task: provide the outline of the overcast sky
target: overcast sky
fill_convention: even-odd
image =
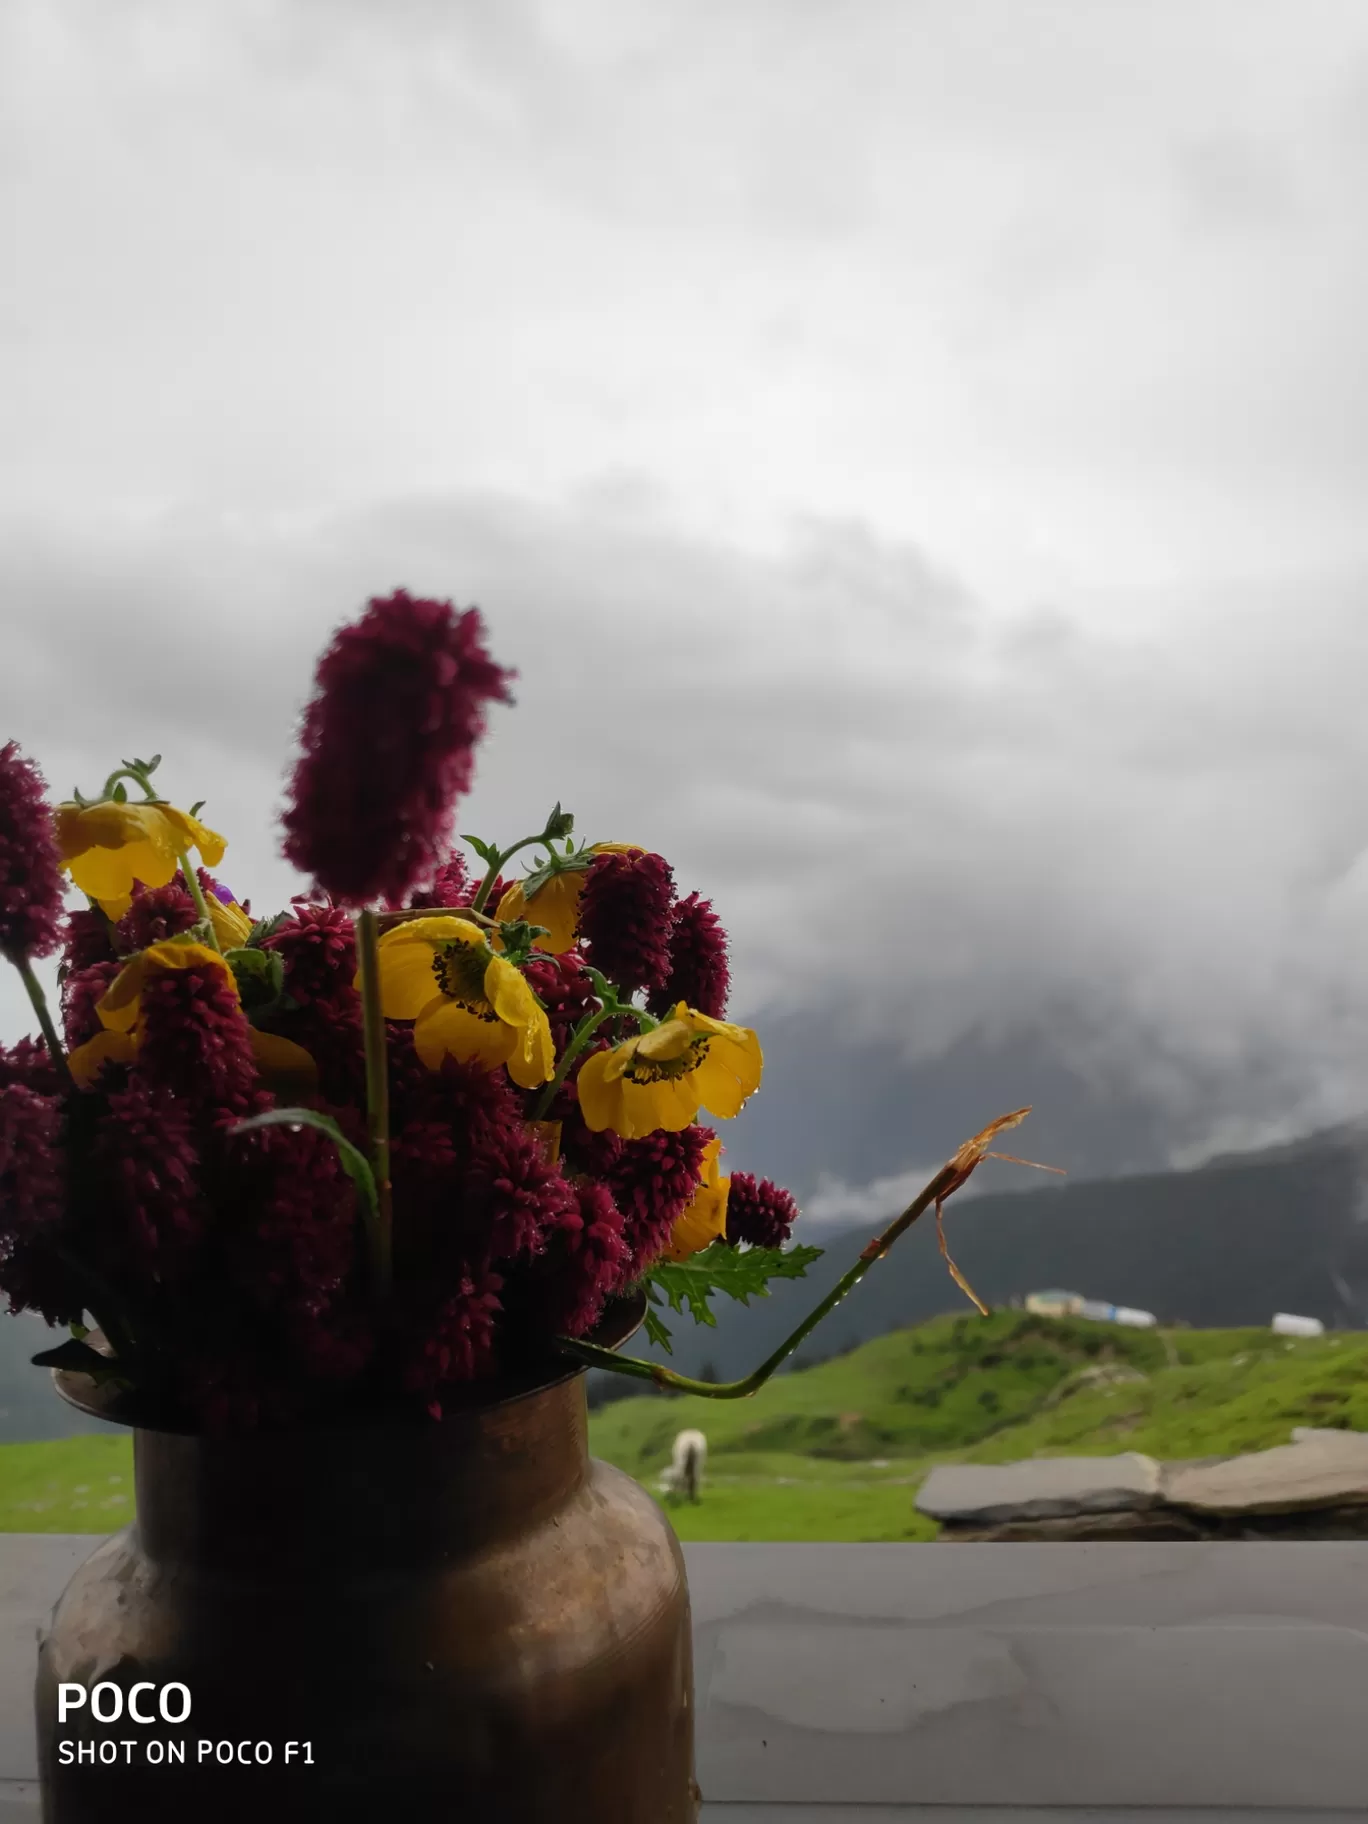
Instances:
[[[1362,709],[1368,636],[1368,221],[1368,8],[1359,0],[902,0],[547,4],[316,0],[9,0],[0,10],[0,577],[6,638],[0,724],[43,764],[57,793],[94,788],[122,753],[162,749],[166,787],[231,839],[223,877],[264,910],[290,890],[273,827],[294,716],[330,628],[396,584],[482,606],[496,657],[521,669],[518,708],[498,713],[462,827],[511,839],[562,798],[587,836],[649,842],[714,899],[734,934],[741,1014],[810,1009],[815,1043],[891,1036],[924,1061],[972,1026],[1038,1027],[1175,1108],[1202,1074],[1247,1082],[1213,1146],[1347,1115],[1368,1096],[1368,734]],[[21,999],[2,985],[0,1033],[27,1030]]]

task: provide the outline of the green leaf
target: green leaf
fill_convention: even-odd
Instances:
[[[469,845],[482,860],[488,865],[493,865],[499,857],[500,852],[496,846],[471,835],[463,834],[460,839]]]
[[[237,1123],[227,1131],[230,1137],[270,1126],[311,1127],[327,1135],[335,1144],[340,1161],[355,1185],[369,1218],[372,1222],[378,1219],[378,1194],[371,1167],[364,1154],[347,1139],[334,1119],[317,1111],[303,1108],[287,1108],[270,1110]]]
[[[193,817],[197,817],[205,804],[206,800],[200,800],[191,806],[189,815]]]
[[[747,1306],[753,1297],[768,1296],[769,1280],[802,1278],[824,1250],[803,1245],[788,1249],[738,1248],[718,1240],[683,1262],[660,1262],[648,1273],[648,1294],[657,1287],[673,1311],[690,1314],[697,1323],[715,1327],[716,1321],[708,1301],[719,1292]]]
[[[586,849],[575,850],[570,843],[564,856],[553,849],[549,850],[548,858],[523,880],[522,886],[525,899],[530,901],[534,895],[542,890],[550,880],[559,874],[586,871],[595,859]]]
[[[253,925],[246,941],[246,947],[259,948],[265,940],[274,935],[289,921],[290,915],[285,912],[280,912],[268,918],[260,920]]]
[[[150,761],[145,764],[143,770],[149,774],[155,771],[161,763],[162,756],[159,754],[155,754]]]
[[[31,1358],[32,1365],[88,1375],[97,1380],[107,1379],[119,1376],[121,1371],[115,1361],[93,1348],[83,1339],[73,1336],[54,1348],[43,1351]]]
[[[645,1333],[648,1343],[658,1344],[668,1354],[673,1355],[673,1348],[670,1339],[670,1333],[663,1321],[653,1310],[648,1310],[645,1319]]]
[[[283,993],[284,963],[278,952],[245,946],[227,951],[225,956],[237,984],[243,1007],[250,1017],[263,1016],[279,1009]]]
[[[114,802],[121,804],[127,802],[127,791],[124,783],[121,781],[114,786],[112,797]]]
[[[551,842],[570,835],[574,828],[574,819],[572,813],[564,812],[558,800],[546,824],[543,835],[546,841]]]

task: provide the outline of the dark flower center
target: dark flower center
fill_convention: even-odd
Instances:
[[[669,1060],[644,1059],[638,1051],[624,1074],[627,1080],[640,1085],[654,1084],[661,1081],[678,1079],[689,1074],[700,1066],[706,1055],[711,1040],[708,1035],[696,1035],[690,1041],[685,1051],[677,1058]]]
[[[456,941],[433,955],[433,971],[443,995],[459,1003],[473,1013],[485,1018],[496,1019],[484,991],[484,978],[489,959],[473,946]]]

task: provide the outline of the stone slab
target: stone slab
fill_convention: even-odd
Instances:
[[[783,1804],[712,1804],[704,1803],[699,1824],[1363,1824],[1363,1811],[1290,1810],[1249,1807],[1138,1809],[1134,1808],[1064,1807],[938,1806],[914,1804],[890,1806]],[[1,1811],[0,1824],[9,1824]]]
[[[1368,1437],[1348,1432],[1324,1432],[1294,1443],[1234,1458],[1206,1467],[1175,1467],[1163,1477],[1163,1496],[1169,1504],[1196,1512],[1228,1515],[1291,1512],[1316,1508],[1368,1504]]]
[[[935,1519],[987,1524],[1014,1519],[1040,1518],[1141,1509],[1154,1505],[1160,1500],[1161,1472],[1159,1463],[1138,1453],[1120,1453],[1114,1456],[1033,1459],[998,1465],[944,1465],[934,1468],[921,1486],[915,1504],[919,1511]]]
[[[1160,1506],[1145,1509],[1089,1513],[1033,1518],[1013,1518],[992,1524],[953,1522],[944,1525],[937,1543],[1017,1543],[1031,1541],[1063,1542],[1105,1540],[1132,1542],[1145,1540],[1195,1542],[1211,1537],[1209,1526],[1184,1512]]]

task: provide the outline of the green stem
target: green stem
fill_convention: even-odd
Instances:
[[[543,1118],[565,1081],[571,1067],[581,1054],[600,1024],[611,1018],[628,1016],[637,1020],[639,1027],[648,1031],[658,1023],[653,1016],[628,1004],[607,1004],[584,1016],[574,1031],[553,1077],[544,1087],[528,1118],[535,1121]]]
[[[207,945],[216,950],[221,950],[212,922],[210,910],[196,871],[191,865],[187,853],[177,852],[177,859],[186,887],[195,906],[200,920],[207,928]],[[105,783],[102,796],[107,799],[112,795],[115,786],[121,779],[129,778],[139,785],[148,801],[158,801],[158,794],[153,787],[147,774],[137,767],[124,766],[109,776]]]
[[[390,1169],[389,1096],[385,1025],[382,1006],[378,946],[378,917],[372,910],[361,911],[357,923],[357,951],[361,988],[371,1160],[378,1201],[377,1275],[382,1293],[388,1293],[392,1284],[393,1229]]]
[[[34,1010],[47,1048],[56,1069],[66,1088],[73,1090],[74,1086],[65,1052],[56,1031],[44,990],[38,980],[27,957],[5,954],[19,974]]]
[[[733,1399],[749,1397],[759,1389],[827,1314],[833,1309],[925,1210],[943,1199],[965,1179],[961,1167],[952,1161],[943,1167],[906,1210],[886,1230],[867,1245],[856,1262],[831,1291],[759,1367],[740,1381],[717,1384],[700,1381],[679,1374],[659,1364],[621,1355],[610,1349],[566,1338],[555,1338],[556,1348],[584,1364],[652,1382],[656,1386],[710,1398]]]
[[[213,925],[211,913],[196,870],[191,867],[187,855],[178,853],[177,859],[188,891],[196,907],[201,922],[205,925],[208,946],[216,950],[221,950]]]
[[[470,907],[473,911],[482,912],[493,886],[506,862],[523,849],[534,845],[546,843],[546,836],[544,832],[520,840],[506,850],[497,852],[495,860],[491,863]]]

